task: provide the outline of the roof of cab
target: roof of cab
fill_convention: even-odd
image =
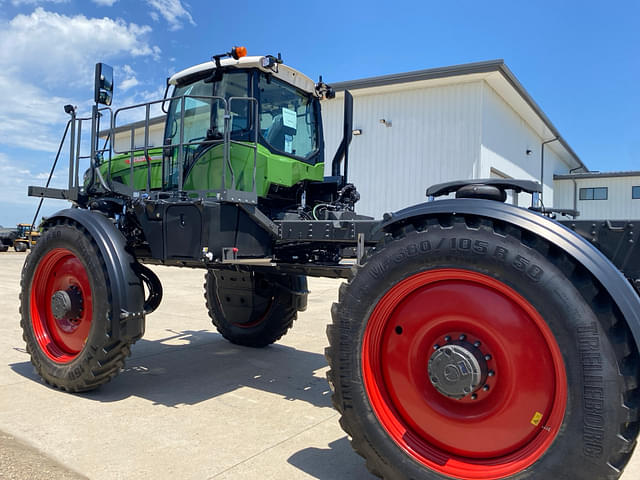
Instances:
[[[257,68],[274,76],[300,89],[309,93],[315,94],[315,82],[305,75],[294,69],[283,64],[277,64],[272,68],[266,68],[262,66],[262,61],[265,56],[245,56],[236,60],[232,58],[221,59],[220,64],[224,67],[251,68]],[[215,64],[212,60],[201,64],[190,67],[179,72],[170,77],[169,84],[176,85],[180,79],[197,73],[215,69]]]

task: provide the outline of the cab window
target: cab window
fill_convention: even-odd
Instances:
[[[265,74],[261,73],[259,80],[260,110],[260,133],[265,142],[272,148],[278,152],[297,157],[308,158],[318,150],[315,104],[311,95]]]

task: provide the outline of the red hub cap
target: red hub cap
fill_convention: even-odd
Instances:
[[[401,448],[418,462],[441,474],[464,479],[499,479],[522,471],[541,457],[557,435],[565,413],[567,393],[566,375],[560,350],[552,333],[544,320],[528,301],[502,282],[480,273],[456,269],[437,269],[416,274],[399,283],[387,292],[376,306],[367,324],[363,342],[363,370],[364,382],[372,407],[385,430]]]
[[[89,279],[84,265],[70,250],[58,248],[50,251],[43,257],[36,269],[32,282],[30,302],[31,319],[37,342],[44,353],[52,360],[58,363],[67,363],[73,360],[83,349],[90,331],[92,318],[92,297]]]

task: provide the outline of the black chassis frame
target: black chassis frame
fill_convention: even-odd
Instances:
[[[114,224],[128,239],[129,245],[137,259],[145,263],[201,268],[223,268],[258,269],[271,268],[292,273],[339,278],[349,278],[352,264],[340,262],[344,259],[360,259],[366,248],[373,248],[382,238],[383,234],[378,228],[380,221],[357,215],[348,210],[331,212],[331,218],[324,220],[302,220],[290,212],[285,219],[270,219],[256,205],[204,199],[195,200],[177,199],[141,199],[131,202],[124,215],[119,216]]]
[[[117,199],[101,198],[89,203],[89,209],[70,209],[61,211],[47,220],[48,225],[60,218],[68,218],[82,225],[114,251],[105,251],[105,257],[110,260],[114,271],[124,267],[116,265],[125,250],[144,263],[211,269],[233,269],[241,271],[275,271],[292,274],[338,278],[351,278],[354,264],[343,259],[352,259],[359,263],[364,254],[405,225],[425,218],[446,215],[469,215],[488,218],[515,225],[550,242],[578,261],[605,287],[624,316],[640,350],[640,293],[637,289],[639,282],[640,248],[634,221],[620,225],[605,221],[600,224],[589,222],[566,221],[568,227],[535,210],[518,207],[497,201],[482,188],[476,197],[449,199],[425,202],[385,216],[382,221],[360,216],[347,209],[334,212],[326,220],[301,220],[292,214],[282,219],[272,219],[263,214],[256,205],[210,199],[190,200],[177,196],[163,199],[129,198],[124,206],[112,207]],[[519,181],[489,185],[493,188],[535,192],[540,185]],[[458,181],[461,187],[494,183],[486,180]],[[324,186],[330,190],[337,188],[329,180]],[[123,213],[109,213],[109,206]],[[457,189],[447,186],[445,194]],[[430,193],[443,194],[432,187]]]

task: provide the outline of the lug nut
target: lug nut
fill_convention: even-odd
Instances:
[[[459,340],[462,341],[464,341],[466,339],[466,335],[463,334],[459,336]]]
[[[471,395],[471,399],[474,400],[478,399],[477,398],[477,394],[475,393],[474,393]]]
[[[491,377],[495,375],[495,371],[491,370],[488,371],[488,376]]]
[[[481,346],[481,342],[480,341],[476,341],[474,344],[474,347],[479,348]]]
[[[437,350],[441,347],[437,344],[435,344],[433,347],[434,350]]]
[[[486,354],[484,357],[484,358],[486,361],[490,361],[492,358],[493,357],[489,354]]]
[[[450,342],[451,341],[451,337],[449,336],[445,336],[444,339],[446,343]]]
[[[483,391],[489,391],[490,388],[489,385],[484,385],[483,387]]]

